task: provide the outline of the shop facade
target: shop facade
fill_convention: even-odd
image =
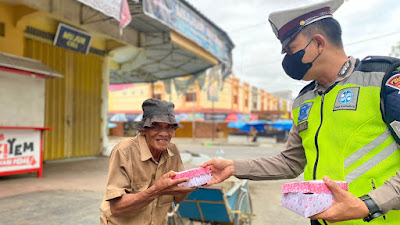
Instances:
[[[43,133],[43,149],[41,158],[45,161],[50,160],[101,155],[107,144],[108,94],[108,86],[110,82],[122,83],[137,82],[156,82],[157,80],[194,74],[221,62],[222,57],[230,57],[231,43],[223,55],[218,55],[214,50],[222,48],[207,49],[194,41],[192,36],[176,30],[161,19],[156,17],[156,2],[147,0],[139,1],[116,0],[112,1],[100,1],[101,5],[88,0],[24,0],[14,1],[0,0],[0,52],[37,60],[63,76],[62,78],[45,80],[44,90],[43,127],[51,127],[52,129]],[[184,1],[176,1],[178,6],[198,16],[198,12]],[[137,17],[129,24],[131,14]],[[213,31],[218,30],[215,25],[211,25]],[[189,56],[190,60],[181,61]]]

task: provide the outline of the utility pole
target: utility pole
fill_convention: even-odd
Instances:
[[[192,111],[192,139],[194,142],[195,138],[195,130],[196,132],[195,125],[195,112],[196,100],[195,96],[196,98],[196,94],[195,90],[192,94],[192,104],[193,102]]]
[[[155,81],[151,82],[152,96],[153,100],[155,97],[154,86],[154,82]]]
[[[214,113],[214,104],[215,100],[216,99],[212,98],[212,117],[211,115],[212,123],[212,142],[214,142],[215,132],[215,122],[214,118],[215,120],[214,116],[215,118]]]

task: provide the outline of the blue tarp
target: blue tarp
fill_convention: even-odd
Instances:
[[[109,129],[114,128],[118,125],[114,123],[108,123],[108,128],[111,128]]]
[[[228,123],[227,127],[230,128],[236,128],[242,131],[250,132],[252,127],[253,127],[258,131],[263,131],[265,130],[264,125],[270,122],[268,121],[264,121],[259,120],[255,121],[250,121],[248,122],[240,121]]]
[[[292,120],[280,120],[274,121],[258,120],[256,121],[250,121],[248,122],[240,121],[228,123],[227,127],[230,128],[236,128],[242,131],[250,132],[252,127],[258,131],[262,131],[261,132],[265,131],[265,125],[267,125],[273,127],[274,129],[287,131],[291,129],[293,123]]]
[[[276,121],[271,121],[273,122],[269,125],[271,126],[275,129],[280,130],[290,130],[293,124],[293,121],[291,120],[278,120]]]
[[[236,128],[238,129],[246,124],[246,122],[242,121],[234,121],[236,122],[232,122],[228,123],[227,127],[230,128]]]

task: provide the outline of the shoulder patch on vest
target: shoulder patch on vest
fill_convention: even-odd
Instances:
[[[307,102],[309,103],[303,103],[300,108],[300,111],[298,117],[298,124],[299,124],[304,121],[308,119],[311,108],[313,103],[311,102]]]
[[[390,124],[394,131],[397,135],[399,138],[400,136],[400,122],[398,121],[394,121],[391,123]]]
[[[346,88],[339,91],[337,96],[333,110],[333,111],[342,110],[356,110],[357,108],[359,91],[359,87],[352,87],[350,88]]]
[[[299,132],[300,132],[304,130],[308,129],[308,121],[306,121],[302,123],[297,126]]]
[[[399,90],[400,93],[400,72],[398,73],[397,73],[393,75],[387,80],[385,85]]]

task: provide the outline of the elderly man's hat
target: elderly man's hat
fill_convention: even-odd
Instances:
[[[284,53],[284,49],[302,29],[308,25],[317,21],[325,18],[332,17],[333,12],[334,12],[342,5],[344,0],[330,0],[298,8],[280,11],[274,12],[269,15],[269,21],[275,34],[282,44],[282,53]]]
[[[177,128],[179,127],[178,123],[175,118],[174,109],[174,103],[163,100],[151,99],[147,99],[142,103],[143,115],[142,120],[134,125],[134,128],[140,130],[144,130],[147,126],[147,128],[152,126],[152,123],[156,122],[160,122],[172,124]]]

